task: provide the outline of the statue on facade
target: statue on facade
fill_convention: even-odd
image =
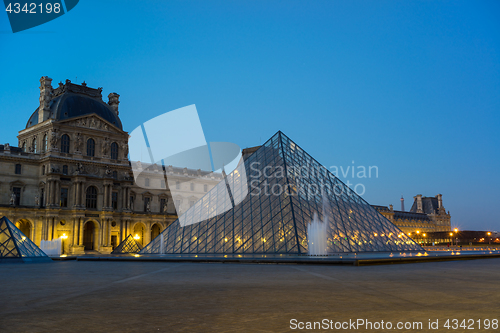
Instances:
[[[74,143],[75,150],[76,152],[80,152],[83,144],[83,139],[80,133],[76,133],[75,136],[75,145]]]
[[[35,195],[35,207],[39,207],[39,195],[37,195],[39,194]]]
[[[108,154],[110,143],[109,144],[109,139],[107,138],[106,137],[102,143],[101,152],[102,150],[102,155],[105,156]]]
[[[150,213],[151,212],[150,207],[150,202],[147,202],[146,207],[147,214],[148,213]]]
[[[50,144],[51,142],[51,148],[55,149],[59,140],[59,136],[56,129],[53,129],[51,133]]]
[[[166,215],[167,211],[168,201],[165,201],[163,208],[163,213],[165,213]]]
[[[106,167],[105,173],[108,177],[109,176],[112,174],[112,170],[110,168],[108,164]]]
[[[16,194],[13,192],[12,192],[10,200],[10,205],[14,206],[16,202]]]
[[[128,155],[129,151],[129,147],[127,143],[122,143],[122,147],[121,147],[123,151],[123,155],[125,159]]]
[[[83,174],[84,172],[84,167],[82,163],[77,163],[76,169],[76,173],[79,174]]]

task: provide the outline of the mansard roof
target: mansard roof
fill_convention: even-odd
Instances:
[[[123,130],[121,121],[118,116],[111,107],[102,100],[101,88],[96,89],[87,87],[85,83],[81,85],[74,84],[67,80],[65,84],[60,83],[58,88],[54,89],[50,103],[50,114],[49,119],[58,120],[65,120],[79,117],[85,115],[96,114],[115,126],[121,130]],[[38,107],[27,122],[26,128],[30,128],[38,123]]]

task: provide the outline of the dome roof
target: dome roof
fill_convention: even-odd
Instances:
[[[78,86],[70,83],[71,86],[76,86],[80,88],[78,92],[75,92],[76,89],[64,89],[67,85],[61,87],[61,91],[54,91],[56,95],[50,102],[50,112],[49,119],[52,119],[60,121],[79,117],[85,115],[95,114],[122,130],[122,125],[118,116],[109,105],[103,102],[101,98],[90,96],[84,92],[87,90],[97,90],[82,86]],[[27,122],[26,128],[30,128],[38,123],[38,107]]]

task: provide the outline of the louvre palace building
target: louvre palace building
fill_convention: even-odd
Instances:
[[[63,236],[64,253],[80,254],[90,250],[108,254],[131,233],[143,247],[158,235],[180,215],[202,197],[222,179],[216,174],[183,168],[164,167],[152,168],[141,174],[141,178],[135,182],[128,156],[128,132],[123,130],[119,115],[119,94],[109,93],[107,103],[102,100],[102,88],[90,88],[84,82],[80,85],[72,83],[68,80],[54,88],[49,77],[41,77],[39,105],[29,118],[25,128],[19,131],[17,147],[7,143],[0,146],[0,216],[6,216],[28,237],[38,245],[43,240],[51,240]],[[166,179],[168,175],[170,184],[174,180],[181,197],[176,197],[174,204]],[[177,213],[175,207],[181,207]]]

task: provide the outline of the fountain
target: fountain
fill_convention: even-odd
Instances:
[[[327,239],[328,231],[327,233],[328,223],[327,211],[328,209],[328,201],[323,189],[322,188],[322,193],[323,203],[322,208],[324,221],[321,221],[316,213],[314,213],[313,220],[309,223],[307,227],[308,247],[308,255],[321,256],[327,255]]]

